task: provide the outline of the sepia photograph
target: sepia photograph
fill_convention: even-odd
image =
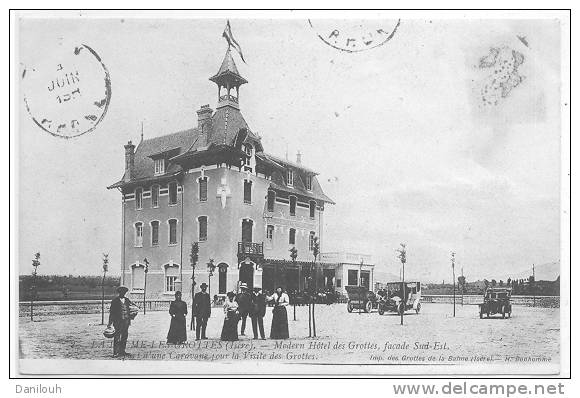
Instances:
[[[15,372],[24,377],[157,375],[190,377],[331,376],[458,376],[561,377],[569,374],[570,304],[570,125],[570,15],[568,11],[407,12],[392,10],[371,12],[341,11],[262,12],[144,11],[17,11],[13,17],[16,117],[12,122],[17,153],[16,251],[11,259],[12,313],[17,334],[10,336]]]

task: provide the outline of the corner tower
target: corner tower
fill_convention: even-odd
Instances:
[[[239,110],[239,90],[240,86],[248,82],[239,73],[231,54],[230,47],[228,47],[220,68],[218,72],[208,80],[215,82],[218,88],[218,102],[217,109],[227,106],[230,106]]]

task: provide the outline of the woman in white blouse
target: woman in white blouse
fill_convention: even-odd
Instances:
[[[232,292],[227,292],[227,298],[223,306],[225,316],[220,340],[225,341],[237,341],[238,339],[237,329],[238,319],[239,321],[238,312],[238,303],[234,299],[236,295]]]
[[[267,300],[274,302],[273,314],[270,338],[273,339],[285,339],[289,338],[288,323],[287,312],[286,308],[289,304],[289,296],[283,291],[282,287],[278,287],[273,295],[267,297]]]

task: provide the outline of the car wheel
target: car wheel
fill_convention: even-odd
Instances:
[[[480,311],[479,315],[480,319],[483,319],[483,313],[484,315],[483,311]]]
[[[420,314],[419,313],[421,309],[421,303],[418,303],[416,309],[415,308],[416,314]]]
[[[379,305],[378,310],[379,315],[383,315],[385,311],[384,312],[384,307],[381,305]]]
[[[506,306],[502,307],[502,319],[505,319],[506,315],[506,307],[504,307]]]
[[[347,304],[347,310],[350,314],[353,310],[353,306],[352,302],[349,301]]]
[[[370,313],[372,309],[372,303],[369,301],[368,301],[365,306],[365,311],[366,313]]]
[[[490,313],[488,310],[487,314],[487,318],[490,318]]]

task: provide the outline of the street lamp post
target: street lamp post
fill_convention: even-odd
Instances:
[[[404,322],[405,302],[405,278],[404,269],[406,261],[406,244],[401,243],[399,249],[397,249],[398,254],[397,256],[401,262],[402,266],[402,284],[401,295],[402,293],[400,308],[401,324],[402,326]]]
[[[143,305],[143,313],[145,316],[146,312],[146,295],[147,277],[149,265],[149,262],[147,258],[144,258],[144,286]]]
[[[456,315],[456,294],[455,289],[456,291],[455,272],[455,252],[451,252],[452,275],[453,277],[453,317],[457,316]]]
[[[105,290],[104,286],[105,282],[106,274],[108,270],[108,263],[109,259],[108,258],[108,254],[103,254],[103,263],[102,268],[103,272],[102,283],[102,295],[101,300],[102,318],[101,325],[104,325],[104,302]]]
[[[211,298],[211,277],[213,276],[216,266],[214,263],[214,259],[212,259],[210,258],[208,263],[207,264],[208,274],[209,272],[208,279],[208,292],[210,295]]]

